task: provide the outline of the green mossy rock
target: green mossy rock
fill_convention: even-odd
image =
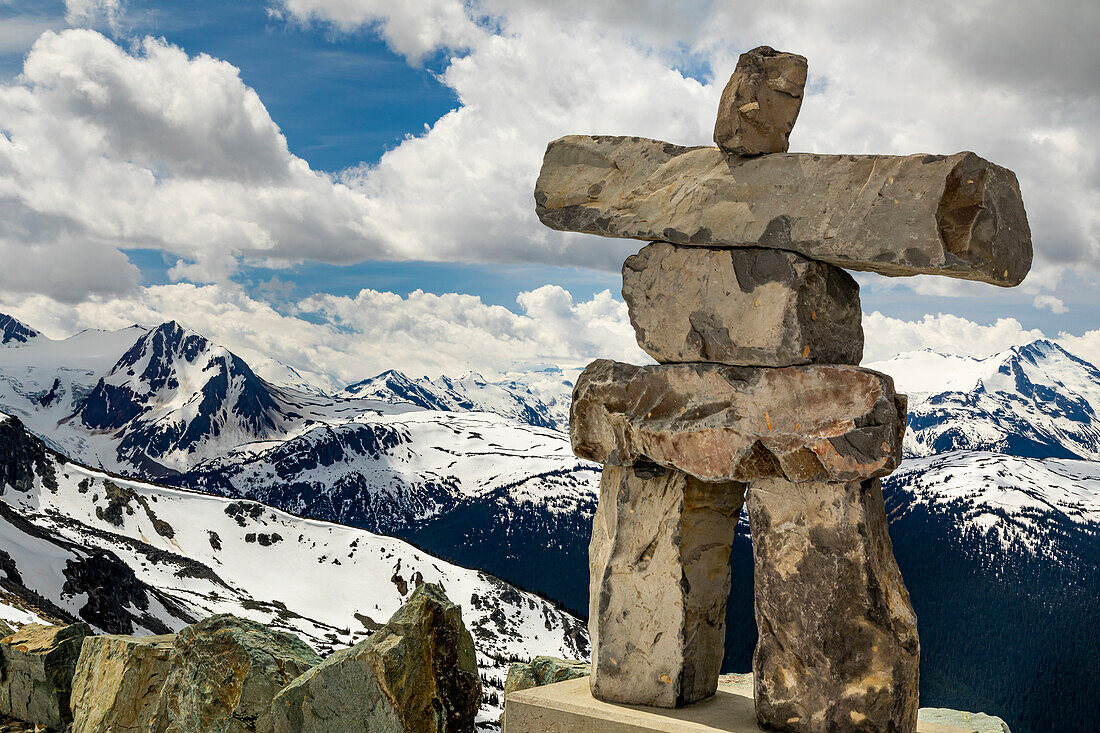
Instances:
[[[187,627],[178,634],[161,701],[167,733],[268,733],[273,729],[270,717],[271,702],[277,692],[294,679],[323,660],[297,637],[254,622],[228,615],[217,615]]]
[[[539,656],[526,663],[512,664],[509,669],[504,688],[505,697],[512,692],[551,684],[590,675],[591,665],[585,662],[546,656]]]
[[[0,716],[8,716],[24,722],[60,729],[72,719],[69,699],[73,677],[83,640],[93,632],[85,622],[67,626],[45,626],[37,624],[28,624],[15,633],[0,640]]]
[[[385,626],[355,647],[334,653],[325,662],[302,675],[280,692],[272,704],[272,716],[276,733],[473,733],[481,695],[473,641],[462,621],[460,608],[449,601],[439,585],[421,584]]]

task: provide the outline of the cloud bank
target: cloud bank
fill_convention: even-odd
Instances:
[[[550,232],[535,220],[530,192],[546,142],[568,132],[637,134],[690,144],[708,143],[718,95],[739,51],[764,42],[809,56],[810,86],[791,149],[862,153],[950,152],[968,148],[1017,170],[1028,206],[1037,252],[1032,294],[1055,288],[1065,267],[1096,276],[1100,252],[1100,52],[1089,34],[1100,22],[1100,6],[1090,2],[925,3],[913,6],[846,0],[823,3],[608,2],[501,0],[392,3],[379,0],[282,0],[271,7],[273,17],[334,33],[377,33],[412,65],[431,62],[459,105],[420,134],[408,136],[380,158],[329,176],[293,153],[260,99],[231,64],[150,38],[116,42],[90,29],[43,33],[26,58],[22,76],[0,88],[0,256],[22,267],[0,271],[0,287],[72,299],[134,290],[139,276],[118,249],[139,247],[162,250],[181,260],[172,275],[184,280],[225,283],[242,262],[279,266],[307,260],[334,263],[387,259],[544,263],[614,269],[637,244]],[[70,21],[123,12],[118,0],[69,0]],[[1034,307],[1059,309],[1046,297]]]
[[[10,314],[54,338],[63,338],[84,328],[122,328],[135,323],[152,326],[172,318],[237,352],[261,372],[281,376],[280,372],[267,370],[273,359],[330,385],[344,385],[393,368],[415,376],[460,375],[472,369],[489,377],[553,364],[567,370],[579,369],[595,358],[610,358],[635,363],[653,363],[638,347],[623,303],[604,291],[585,301],[575,301],[566,290],[552,284],[517,295],[518,313],[469,295],[362,291],[353,297],[318,294],[297,301],[281,311],[233,286],[178,284],[140,288],[136,297],[96,297],[75,305],[42,295],[23,297],[0,294],[0,312]],[[866,339],[864,363],[885,360],[898,353],[929,348],[944,353],[984,357],[1045,336],[1042,331],[1023,328],[1017,320],[1006,317],[986,326],[950,314],[929,315],[911,322],[873,312],[864,316]],[[1059,340],[1069,350],[1100,364],[1100,329],[1078,336],[1060,335]]]

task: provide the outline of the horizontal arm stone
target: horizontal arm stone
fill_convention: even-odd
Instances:
[[[883,476],[895,469],[901,457],[901,443],[905,420],[905,398],[895,394],[892,380],[884,374],[851,366],[817,365],[776,368],[738,367],[708,363],[637,366],[601,359],[589,365],[577,380],[570,412],[571,445],[578,456],[609,465],[629,465],[647,461],[674,468],[705,481],[746,481],[766,477],[783,477],[793,481],[847,481]]]
[[[1029,271],[1032,259],[1031,236],[1016,177],[1012,172],[966,151],[949,156],[830,155],[782,153],[749,158],[728,156],[715,147],[684,147],[645,138],[573,135],[549,144],[535,190],[536,211],[543,224],[558,230],[712,247],[767,247],[787,250],[848,269],[871,271],[890,276],[937,274],[1007,286],[1017,285]]]

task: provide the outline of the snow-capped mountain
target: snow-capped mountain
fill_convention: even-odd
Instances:
[[[0,312],[0,345],[24,343],[41,335],[33,329],[12,317]]]
[[[33,431],[53,447],[69,455],[78,455],[88,462],[99,463],[85,435],[70,428],[69,419],[95,387],[101,376],[107,374],[124,353],[149,332],[139,325],[114,331],[86,330],[64,340],[53,340],[41,335],[24,343],[12,343],[0,350],[0,409],[19,418]]]
[[[1100,459],[1100,370],[1049,340],[1039,340],[981,360],[923,352],[907,354],[867,366],[892,375],[900,391],[909,391],[909,426],[904,444],[908,455],[925,456],[957,450],[990,450],[1023,457]]]
[[[363,412],[339,424],[315,424],[292,437],[260,449],[249,445],[195,466],[191,471],[165,479],[171,483],[217,494],[253,498],[300,514],[391,533],[449,510],[464,500],[480,499],[505,486],[513,496],[556,511],[574,512],[594,494],[597,467],[573,456],[567,436],[556,431],[522,424],[491,413],[418,410],[395,414]]]
[[[271,444],[290,439],[318,424],[338,425],[361,414],[396,414],[418,409],[445,412],[485,411],[536,427],[564,429],[570,383],[545,373],[535,380],[535,389],[549,400],[549,404],[515,376],[494,384],[473,373],[459,379],[413,380],[393,371],[351,386],[340,395],[328,397],[313,378],[271,359],[265,360],[265,374],[278,376],[278,385],[258,375],[245,360],[198,334],[170,321],[151,330],[138,326],[116,331],[85,331],[59,342],[40,336],[0,350],[0,407],[19,417],[54,448],[92,465],[138,477],[163,477],[188,470],[202,461],[224,456],[243,445]]]
[[[1024,553],[1036,556],[1074,555],[1090,545],[1089,538],[1097,539],[1100,548],[1100,462],[1057,459],[1040,460],[988,452],[962,451],[905,461],[900,469],[885,480],[890,499],[891,518],[896,520],[918,511],[927,511],[940,515],[952,523],[961,535],[972,536],[980,535],[986,540],[1000,545],[1002,560]]]
[[[298,514],[402,536],[435,553],[539,589],[581,611],[586,607],[586,591],[564,567],[583,561],[584,547],[571,539],[586,535],[595,506],[597,467],[574,457],[564,432],[531,424],[562,425],[571,384],[559,370],[538,372],[526,383],[519,373],[496,385],[472,374],[460,379],[409,380],[392,371],[342,397],[327,397],[274,386],[258,378],[240,358],[171,322],[152,330],[136,328],[122,332],[86,332],[65,341],[18,349],[21,362],[0,354],[0,404],[64,454],[109,471],[233,497],[257,499]],[[531,562],[544,560],[548,568],[533,584],[530,579]],[[54,374],[68,375],[55,388]]]
[[[389,370],[374,377],[347,386],[338,396],[375,400],[392,404],[408,404],[430,410],[464,412],[477,411],[490,412],[538,427],[566,430],[568,422],[568,402],[563,413],[560,400],[548,405],[527,386],[515,380],[492,382],[472,371],[459,378],[453,379],[444,375],[434,380],[424,377],[413,379],[396,370]]]
[[[1054,730],[1100,730],[1100,693],[1093,675],[1078,671],[1094,669],[1100,653],[1100,594],[1100,462],[1023,458],[988,452],[957,452],[905,461],[900,469],[882,481],[894,549],[919,620],[921,640],[921,695],[923,704],[996,712],[1018,733],[1043,733]]]
[[[121,465],[137,468],[145,476],[155,476],[184,469],[198,458],[220,455],[226,448],[282,434],[294,416],[278,390],[258,377],[241,358],[170,321],[141,336],[79,404],[70,420],[92,434],[107,434],[117,443],[115,451]]]
[[[79,618],[108,633],[164,633],[211,614],[229,612],[291,631],[322,651],[356,643],[383,624],[421,580],[441,583],[451,598],[462,606],[464,620],[476,641],[479,666],[497,696],[488,695],[481,719],[494,721],[509,660],[547,654],[576,658],[588,654],[585,625],[542,598],[523,592],[486,573],[453,565],[398,540],[343,526],[297,517],[255,502],[227,499],[118,478],[62,459],[10,418],[0,418],[0,615],[22,622],[34,617]]]

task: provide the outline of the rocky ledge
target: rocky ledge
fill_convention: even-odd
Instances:
[[[88,625],[50,626],[30,624],[0,640],[0,731],[67,731],[71,733],[383,733],[472,733],[481,694],[472,638],[462,622],[461,613],[438,585],[421,584],[386,625],[355,647],[335,653],[324,661],[298,637],[231,614],[214,616],[188,626],[176,634],[148,637],[92,635]]]

